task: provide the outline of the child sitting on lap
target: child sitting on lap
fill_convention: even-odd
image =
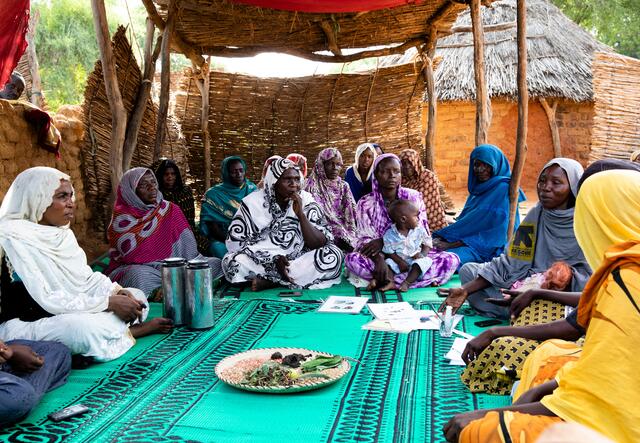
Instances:
[[[411,284],[423,275],[432,266],[432,260],[427,255],[432,245],[431,236],[419,222],[419,210],[411,201],[399,199],[392,202],[388,209],[388,213],[394,224],[390,226],[383,236],[384,245],[382,251],[385,255],[387,266],[387,283],[378,289],[383,291],[395,288],[394,275],[407,272],[407,276],[398,289],[403,292],[407,291]],[[377,286],[376,280],[372,279],[368,287],[369,291]]]

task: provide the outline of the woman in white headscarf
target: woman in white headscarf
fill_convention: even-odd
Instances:
[[[229,227],[226,243],[228,252],[223,259],[222,266],[226,279],[233,283],[251,281],[252,289],[256,291],[279,285],[295,288],[308,288],[317,289],[326,288],[340,282],[343,253],[333,242],[333,237],[319,206],[308,192],[302,190],[303,182],[299,168],[290,160],[279,157],[270,162],[264,181],[264,188],[250,194],[244,198]]]
[[[55,169],[46,167],[35,167],[26,170],[17,176],[8,191],[0,208],[0,261],[2,261],[0,309],[0,336],[5,340],[17,339],[58,341],[70,348],[72,353],[94,358],[99,361],[113,360],[123,354],[136,343],[134,338],[156,332],[167,332],[172,327],[168,319],[156,319],[143,324],[149,310],[144,296],[139,290],[125,289],[102,274],[92,271],[87,264],[86,256],[69,227],[74,214],[75,198],[69,176]]]
[[[372,143],[363,143],[356,148],[354,164],[348,168],[345,174],[345,180],[348,184],[355,200],[356,204],[361,197],[371,192],[371,176],[373,172],[372,165],[378,154],[376,149],[377,145]]]

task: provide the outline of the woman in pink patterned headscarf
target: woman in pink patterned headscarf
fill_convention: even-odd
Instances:
[[[312,172],[306,183],[305,189],[311,194],[323,210],[328,225],[335,239],[335,244],[345,251],[352,251],[356,241],[355,201],[347,183],[340,176],[343,165],[341,153],[335,148],[331,147],[323,150],[319,153]]]

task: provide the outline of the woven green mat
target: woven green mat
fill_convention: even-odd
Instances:
[[[436,331],[415,331],[407,335],[360,330],[360,326],[370,320],[370,315],[323,314],[315,312],[318,304],[311,301],[331,295],[354,295],[354,288],[346,284],[322,291],[306,291],[300,302],[283,301],[275,290],[261,293],[226,294],[216,305],[216,325],[211,330],[196,332],[181,327],[169,335],[142,338],[125,356],[113,362],[95,365],[86,370],[74,370],[65,386],[49,393],[24,422],[0,432],[1,441],[137,441],[171,442],[180,441],[221,442],[250,441],[418,441],[443,442],[442,427],[452,414],[481,407],[493,407],[507,404],[507,397],[470,394],[458,378],[462,368],[448,365],[443,357],[454,339],[442,339]],[[320,390],[288,395],[253,394],[234,389],[219,382],[214,374],[214,366],[225,357],[251,348],[273,347],[302,347],[355,357],[361,361],[339,382]],[[46,420],[46,414],[74,403],[83,403],[91,409],[87,414],[56,424]],[[400,295],[407,301],[441,301],[431,287]],[[474,335],[480,330],[472,324],[480,317],[466,316],[461,327]],[[160,315],[160,306],[154,303],[151,315]]]

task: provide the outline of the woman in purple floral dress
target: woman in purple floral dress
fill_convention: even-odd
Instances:
[[[399,158],[393,154],[383,154],[377,158],[373,165],[374,173],[372,179],[372,192],[362,197],[358,202],[356,212],[356,220],[358,228],[358,238],[355,251],[347,255],[345,261],[351,283],[357,286],[366,286],[371,279],[375,278],[379,286],[387,284],[387,276],[385,258],[382,252],[383,241],[382,236],[392,223],[387,210],[391,202],[397,199],[404,199],[413,202],[419,209],[419,219],[425,228],[429,232],[425,207],[421,192],[401,187],[401,164]],[[423,276],[412,284],[412,288],[433,285],[441,285],[447,282],[455,272],[459,264],[459,259],[455,254],[431,249],[427,256],[432,259],[433,265]],[[394,279],[397,287],[405,280],[406,273],[396,275]]]
[[[340,176],[343,165],[342,157],[338,149],[332,147],[324,149],[320,152],[315,163],[312,173],[306,182],[305,190],[310,193],[323,210],[329,228],[335,239],[335,244],[343,250],[348,252],[352,251],[356,244],[356,204],[348,184]]]

